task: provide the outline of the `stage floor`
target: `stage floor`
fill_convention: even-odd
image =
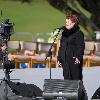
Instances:
[[[50,69],[44,68],[34,68],[30,69],[14,69],[10,75],[11,79],[19,79],[17,80],[12,80],[12,81],[24,83],[24,82],[28,84],[34,84],[39,87],[39,88],[43,90],[44,80],[45,79],[50,79]],[[91,100],[90,99],[96,90],[99,88],[100,84],[100,66],[96,66],[98,67],[84,67],[83,70],[83,81],[87,94],[89,99],[87,100]],[[62,68],[52,68],[51,71],[51,78],[54,79],[63,79],[62,72]],[[3,79],[4,75],[4,73],[2,69],[0,69],[0,79]]]

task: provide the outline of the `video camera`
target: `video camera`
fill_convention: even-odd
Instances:
[[[7,20],[3,20],[5,21],[1,23],[0,28],[0,34],[3,40],[4,39],[10,40],[10,36],[13,34],[14,30],[13,28],[14,24],[10,22],[9,23],[9,19],[5,19]]]
[[[1,47],[6,46],[6,48],[8,48],[7,42],[10,40],[10,36],[14,33],[14,29],[13,28],[14,24],[10,22],[9,23],[9,19],[7,19],[3,21],[0,26],[0,43]],[[1,48],[0,48],[1,49],[0,52],[0,60],[2,60],[4,68],[5,69],[7,70],[5,71],[10,71],[10,69],[14,69],[15,67],[15,65],[13,61],[9,61],[8,58],[7,51],[8,49],[5,49],[3,52]]]

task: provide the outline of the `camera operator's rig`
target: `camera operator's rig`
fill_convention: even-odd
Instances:
[[[8,45],[7,44],[10,39],[10,37],[13,33],[14,31],[13,26],[14,24],[10,22],[9,23],[9,19],[6,19],[5,21],[1,23],[0,28],[0,38],[1,44],[0,42],[1,46],[2,47],[0,48],[5,47],[5,50],[3,50],[1,49],[1,56],[0,54],[1,58],[0,60],[2,60],[3,68],[5,71],[5,79],[9,80],[11,78],[9,77],[10,69],[12,69],[13,68],[12,63],[12,62],[8,60],[8,55],[7,51],[8,49]]]
[[[15,67],[15,66],[14,62],[13,62],[9,60],[8,59],[8,51],[7,53],[8,49],[8,45],[7,44],[10,39],[10,36],[14,33],[14,29],[13,28],[14,24],[10,22],[9,23],[9,19],[7,19],[3,21],[0,26],[0,46],[1,46],[0,50],[1,48],[0,55],[0,60],[2,61],[3,69],[3,70],[5,74],[5,76],[3,80],[5,84],[4,87],[5,94],[4,99],[4,100],[8,100],[7,96],[8,92],[7,85],[7,81],[11,80],[10,79],[10,73],[11,73],[10,69],[14,69]],[[3,48],[4,46],[4,49],[1,49]]]
[[[9,19],[6,19],[0,26],[0,34],[1,48],[5,46],[7,48],[5,49],[1,49],[0,54],[0,60],[2,61],[3,67],[4,72],[5,76],[4,78],[0,84],[0,100],[42,100],[42,90],[40,88],[33,84],[30,84],[22,83],[9,81],[13,79],[10,79],[10,73],[13,72],[9,69],[14,69],[15,67],[15,62],[13,61],[9,61],[8,58],[8,54],[7,49],[8,51],[8,44],[7,46],[9,39],[10,41],[10,37],[14,32],[13,26],[14,24],[9,22]],[[15,78],[14,80],[16,80]]]

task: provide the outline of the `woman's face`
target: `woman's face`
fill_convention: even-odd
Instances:
[[[75,23],[71,21],[71,19],[70,18],[66,18],[66,28],[69,30],[74,27]]]

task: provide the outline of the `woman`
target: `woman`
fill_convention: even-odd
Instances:
[[[79,17],[75,14],[73,14],[66,17],[66,25],[62,33],[61,39],[60,42],[60,47],[58,53],[58,60],[59,66],[60,64],[63,68],[63,73],[64,79],[78,80],[82,80],[82,66],[83,62],[84,46],[84,36],[82,32],[80,30],[79,25],[78,27],[79,23]]]

